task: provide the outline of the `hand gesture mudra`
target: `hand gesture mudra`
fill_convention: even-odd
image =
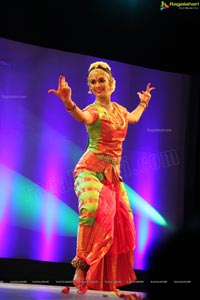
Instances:
[[[66,105],[73,100],[71,100],[71,89],[68,84],[63,75],[60,75],[59,78],[58,82],[58,86],[57,90],[53,89],[49,89],[48,92],[48,93],[52,93],[59,97],[63,102]]]
[[[151,91],[156,89],[154,88],[156,87],[151,87],[151,83],[148,83],[146,87],[146,89],[147,90],[143,91],[137,93],[139,97],[141,103],[147,104],[145,105],[147,106],[151,98]]]

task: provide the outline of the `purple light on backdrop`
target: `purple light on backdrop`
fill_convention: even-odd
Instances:
[[[0,248],[2,252],[2,253],[6,253],[5,249],[8,247],[6,245],[8,240],[7,237],[7,225],[8,221],[9,209],[10,189],[9,185],[12,180],[10,177],[13,175],[9,174],[4,174],[1,165],[0,166]]]
[[[148,149],[152,153],[157,152],[159,141],[158,143],[159,135],[149,136],[148,137],[147,130],[149,122],[144,119],[144,123],[141,119],[141,125],[138,131],[138,144],[142,146],[145,140],[145,148],[141,149],[139,146],[135,153],[135,157],[132,159],[139,163],[138,164],[140,175],[133,179],[132,185],[135,189],[140,195],[144,199],[153,207],[155,206],[154,197],[154,189],[156,182],[156,173],[148,172],[149,166],[149,157],[147,154]],[[147,268],[144,258],[152,242],[153,230],[153,222],[139,214],[136,219],[137,237],[137,250],[135,256],[135,261],[137,261],[137,268],[142,270]],[[156,79],[153,80],[156,81]]]
[[[44,205],[42,207],[42,217],[41,232],[42,232],[40,241],[41,245],[40,248],[44,251],[41,251],[40,257],[41,260],[50,261],[54,261],[56,258],[55,248],[56,238],[56,218],[53,217],[58,214],[58,206],[59,202],[53,201],[52,194],[58,195],[59,191],[54,191],[55,187],[51,184],[53,176],[58,177],[61,172],[59,156],[55,155],[55,151],[53,147],[49,143],[49,137],[50,131],[43,126],[39,144],[40,149],[39,152],[41,164],[39,169],[40,169],[39,173],[41,177],[40,181],[44,182],[43,186],[46,191],[49,191],[45,195],[44,201]],[[57,146],[57,139],[56,135],[53,136],[55,147]]]
[[[44,205],[42,209],[43,209],[42,216],[43,214],[42,220],[43,220],[41,229],[42,233],[41,238],[41,249],[43,250],[40,255],[40,259],[46,261],[52,261],[56,259],[56,255],[54,254],[55,248],[56,238],[55,240],[56,234],[56,224],[54,223],[56,219],[54,218],[55,214],[58,215],[57,209],[58,205],[56,202],[52,201],[52,197],[47,194],[44,200],[45,205]]]
[[[135,191],[129,186],[125,182],[125,185],[134,215],[135,223],[137,230],[136,240],[135,259],[135,264],[137,269],[146,269],[146,264],[144,264],[145,260],[144,259],[145,251],[151,242],[152,224],[157,224],[160,226],[167,227],[168,225],[167,221],[164,218],[148,201],[143,198]]]
[[[73,90],[73,98],[81,108],[85,107],[91,99],[87,94],[86,74],[90,63],[102,59],[79,54],[75,54],[38,47],[8,40],[0,39],[2,52],[12,67],[7,71],[5,80],[5,72],[1,73],[4,77],[0,84],[1,103],[5,102],[0,112],[1,122],[1,134],[0,163],[2,163],[3,183],[1,207],[3,212],[1,216],[0,231],[4,247],[0,253],[1,257],[18,257],[19,252],[28,258],[60,261],[66,257],[70,260],[75,254],[75,242],[69,250],[68,237],[76,239],[77,217],[77,202],[71,182],[66,188],[67,181],[71,181],[73,168],[83,152],[86,142],[86,133],[84,133],[83,125],[78,123],[66,113],[60,100],[47,93],[48,88],[57,88],[57,81],[60,74],[65,74]],[[152,101],[139,123],[130,128],[124,148],[124,154],[129,164],[130,174],[126,171],[124,180],[131,189],[134,205],[141,203],[143,211],[149,212],[149,207],[144,205],[143,200],[165,216],[167,220],[178,226],[182,221],[180,210],[183,206],[180,196],[182,192],[181,187],[183,180],[183,165],[182,155],[184,140],[184,132],[182,124],[184,123],[184,98],[189,88],[189,78],[186,76],[147,69],[109,60],[105,60],[112,66],[114,76],[117,81],[117,88],[113,99],[131,110],[138,104],[137,92],[145,88],[145,84],[150,80],[157,88]],[[166,237],[169,233],[168,227],[156,225],[147,218],[140,210],[135,210],[135,217],[137,236],[137,247],[135,253],[135,269],[146,268],[145,253],[157,239]],[[146,153],[150,156],[155,153],[159,156],[163,152],[170,151],[174,148],[180,163],[163,166],[161,162],[155,171]],[[20,249],[20,243],[17,247],[13,240],[6,241],[5,236],[12,236],[17,230],[26,227],[26,235],[31,241],[27,249]],[[25,99],[19,99],[11,103],[4,100],[10,95],[26,95]],[[171,132],[163,134],[152,132],[157,128],[171,128]],[[178,181],[176,190],[171,188],[171,182]],[[68,229],[69,224],[73,226],[73,232]],[[36,238],[35,232],[39,233]],[[30,210],[32,204],[34,209]]]
[[[24,118],[25,120],[24,107],[18,103],[24,101],[24,95],[19,91],[22,84],[18,78],[17,78],[15,83],[17,88],[13,90],[13,78],[14,78],[12,66],[8,63],[4,68],[0,68],[0,143],[0,245],[1,251],[6,257],[11,255],[13,242],[8,237],[10,225],[10,213],[12,206],[11,200],[12,196],[12,186],[15,179],[15,174],[4,172],[3,164],[9,166],[10,168],[17,169],[20,165],[22,161],[22,153],[24,145]]]
[[[145,254],[150,242],[151,242],[152,230],[151,222],[141,214],[139,214],[136,219],[137,237],[136,243],[137,245],[137,249],[135,257],[135,261],[137,261],[137,268],[142,270],[146,268],[144,258],[143,260],[144,254]],[[152,199],[152,190],[153,178],[150,178],[150,180],[145,182],[145,184],[140,182],[137,186],[140,193],[140,195],[145,195],[145,199],[148,203],[148,204],[153,206]],[[144,190],[145,188],[145,192],[144,194]]]
[[[1,235],[4,239],[1,241],[0,254],[1,257],[15,257],[15,250],[17,254],[20,251],[16,249],[22,247],[23,251],[22,252],[29,253],[29,247],[25,248],[20,238],[18,240],[12,233],[16,232],[20,229],[29,229],[31,236],[34,232],[38,232],[39,239],[32,241],[33,245],[34,253],[29,255],[39,260],[53,260],[57,261],[61,251],[69,252],[69,248],[66,247],[68,239],[65,238],[65,246],[63,242],[64,249],[60,249],[59,238],[62,237],[76,237],[77,225],[78,218],[77,213],[56,197],[18,173],[2,165],[1,164],[0,171],[1,186],[0,197],[5,197],[5,191],[8,198],[4,198],[7,206],[3,213],[3,219],[1,219]],[[72,254],[66,253],[66,257],[71,257]],[[3,228],[6,231],[2,232]],[[22,238],[26,239],[23,235]]]

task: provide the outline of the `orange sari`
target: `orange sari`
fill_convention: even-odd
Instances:
[[[127,121],[123,128],[117,130],[104,113],[103,109],[92,105],[92,109],[94,114],[98,111],[98,117],[92,125],[88,126],[89,141],[87,150],[81,158],[76,166],[74,171],[75,183],[75,189],[79,202],[79,225],[77,239],[76,257],[82,259],[88,264],[89,268],[86,274],[86,282],[88,287],[95,290],[104,290],[111,291],[118,287],[126,285],[136,281],[136,276],[133,267],[134,262],[135,234],[134,220],[130,205],[124,185],[120,175],[120,164],[122,148],[122,143],[126,135],[127,129]],[[121,111],[126,121],[126,111],[123,107],[118,107]],[[110,139],[111,143],[107,143]]]

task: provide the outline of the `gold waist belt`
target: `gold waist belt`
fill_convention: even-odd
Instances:
[[[104,161],[106,163],[108,163],[114,165],[118,165],[120,162],[121,158],[119,156],[118,158],[102,154],[96,154],[97,158]]]

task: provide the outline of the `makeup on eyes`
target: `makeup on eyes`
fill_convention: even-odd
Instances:
[[[94,79],[90,80],[90,84],[94,85],[95,84],[98,82],[99,83],[103,83],[107,80],[106,79],[102,77],[102,78],[97,79],[99,80]]]

